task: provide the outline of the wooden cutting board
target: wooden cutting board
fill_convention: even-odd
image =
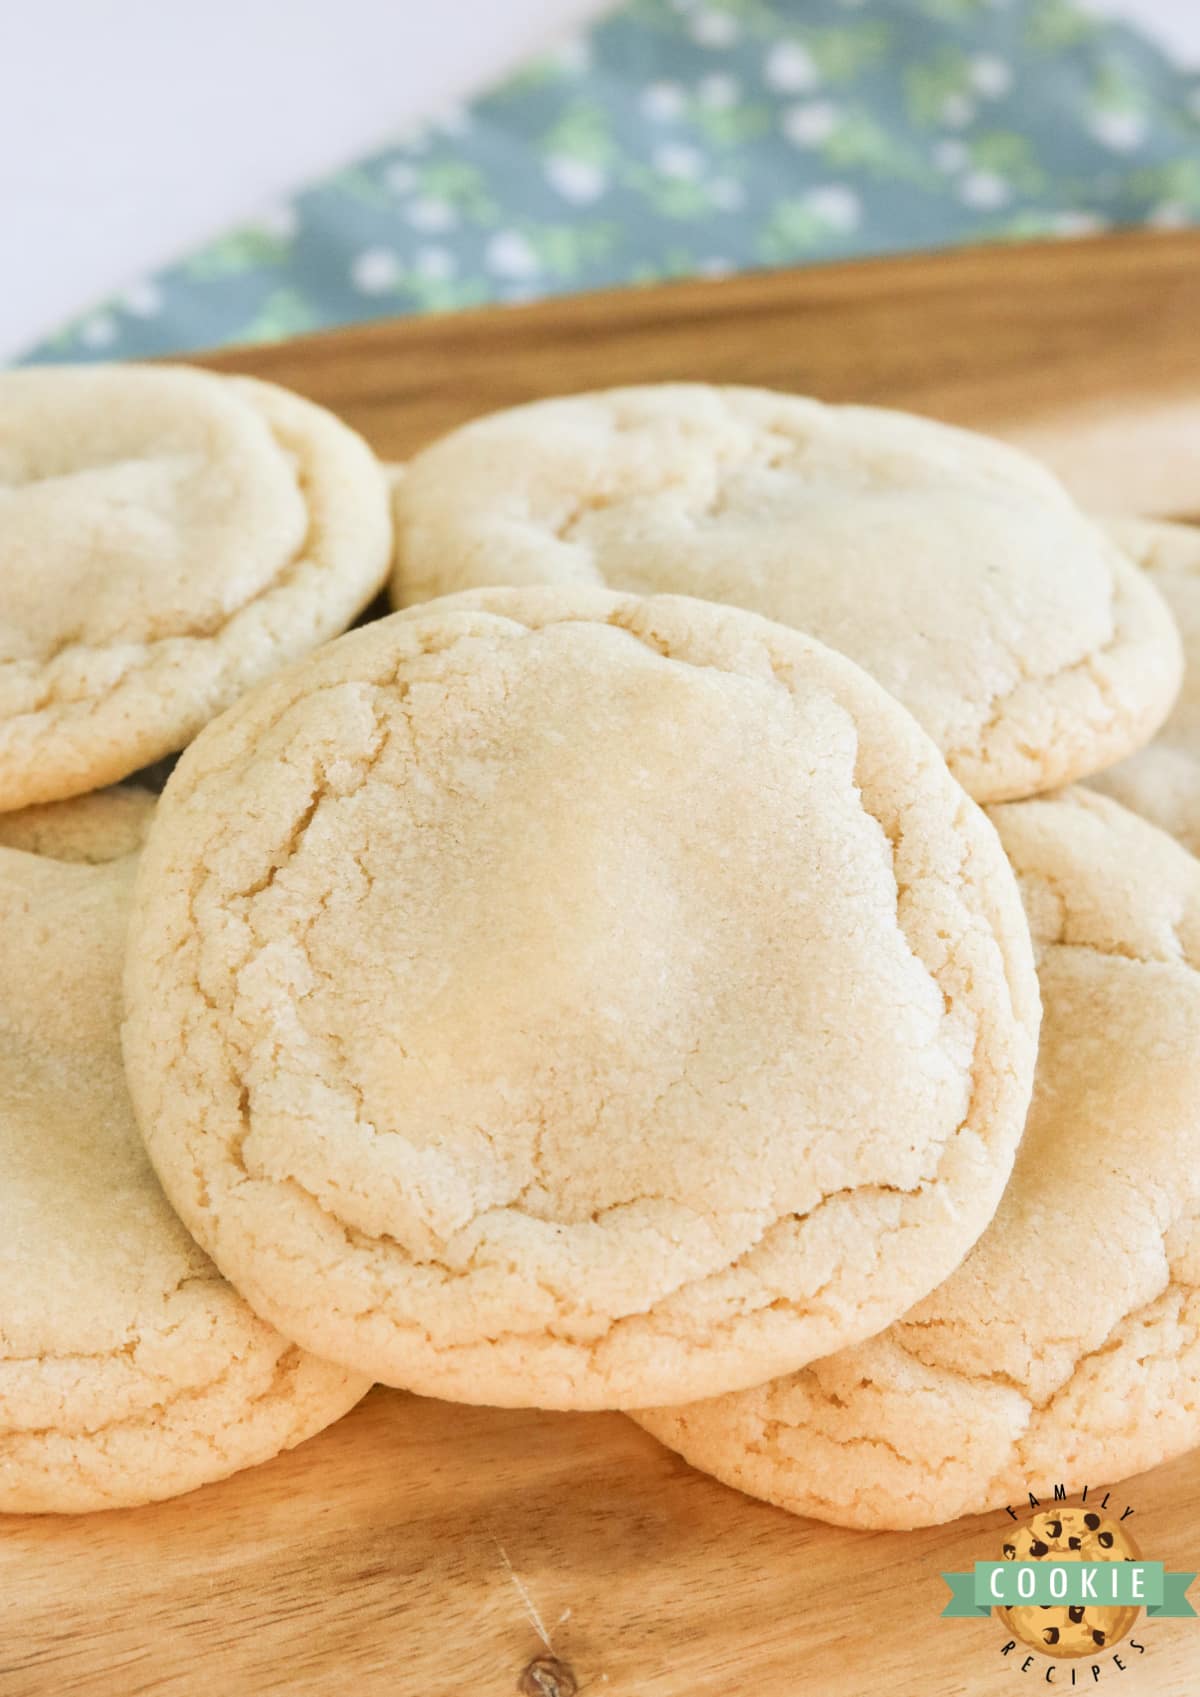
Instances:
[[[996,1556],[1003,1513],[910,1534],[860,1534],[795,1519],[699,1476],[622,1417],[474,1410],[377,1390],[339,1426],[266,1466],[168,1504],[83,1518],[0,1518],[0,1693],[5,1697],[308,1693],[379,1697],[602,1697],[949,1697],[1071,1690],[1070,1662],[1047,1684],[1045,1660],[1001,1653],[1007,1636],[993,1620],[943,1621],[941,1573]],[[1093,505],[1200,516],[1200,235],[1170,234],[828,267],[370,326],[269,348],[221,353],[206,364],[278,380],[336,409],[395,459],[474,413],[553,392],[671,377],[764,384],[910,408],[1034,444]],[[1121,1672],[1107,1655],[1076,1665],[1076,1690],[1191,1697],[1200,1690],[1200,1621],[1143,1621]],[[1200,1568],[1200,1452],[1112,1490],[1114,1505],[1133,1504],[1144,1554],[1174,1569]]]

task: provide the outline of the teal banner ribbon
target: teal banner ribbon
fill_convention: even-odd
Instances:
[[[1174,1572],[1164,1572],[1163,1577],[1163,1595],[1160,1603],[1147,1605],[1147,1614],[1151,1617],[1182,1618],[1195,1618],[1196,1611],[1187,1599],[1186,1591],[1196,1577],[1196,1573]]]
[[[1154,1618],[1189,1618],[1197,1614],[1185,1595],[1196,1573],[1167,1572],[1161,1562],[978,1562],[971,1571],[942,1573],[952,1593],[942,1618],[978,1618],[986,1616],[993,1607],[1031,1605],[1139,1606]]]
[[[941,1576],[951,1589],[951,1597],[942,1612],[942,1618],[962,1619],[987,1617],[991,1613],[992,1603],[977,1604],[975,1597],[975,1572],[971,1571],[943,1572]]]

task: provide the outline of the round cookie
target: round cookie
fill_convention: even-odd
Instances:
[[[1085,1506],[1065,1506],[1037,1513],[1003,1541],[1004,1560],[1064,1563],[1136,1560],[1140,1553],[1131,1535],[1119,1522]],[[1021,1605],[997,1608],[997,1617],[1024,1644],[1054,1658],[1073,1658],[1116,1647],[1132,1628],[1140,1612],[1136,1606],[1087,1604],[1081,1605]]]
[[[984,1511],[1061,1481],[1069,1492],[1148,1468],[1200,1443],[1200,863],[1164,834],[1106,799],[1082,790],[994,809],[991,815],[1018,874],[1038,954],[1044,1013],[1034,1099],[1009,1186],[991,1225],[953,1276],[880,1337],[743,1395],[639,1413],[639,1422],[705,1472],[793,1511],[848,1526],[908,1528]]]
[[[168,783],[142,867],[127,978],[126,1054],[136,1107],[154,1164],[182,1216],[255,1308],[297,1341],[391,1383],[470,1402],[610,1408],[747,1383],[879,1328],[947,1273],[990,1218],[1007,1175],[1031,1086],[1039,1002],[1019,894],[993,832],[910,717],[855,666],[805,637],[731,608],[586,590],[498,592],[432,604],[359,630],[264,686],[197,739]]]
[[[115,787],[62,802],[37,805],[12,813],[0,813],[0,847],[12,848],[62,861],[100,864],[133,852],[142,845],[157,803],[157,795],[133,785]]]
[[[606,585],[619,590],[686,594],[744,607],[803,630],[856,660],[917,716],[970,794],[989,802],[1045,791],[1111,764],[1149,740],[1168,712],[1181,678],[1179,642],[1167,609],[1147,579],[1075,505],[1047,471],[1008,445],[909,415],[745,388],[679,384],[615,390],[526,405],[470,423],[415,456],[396,490],[397,552],[391,592],[397,606],[478,584]]]
[[[271,1457],[321,1429],[358,1401],[369,1381],[302,1352],[253,1315],[195,1244],[170,1209],[144,1154],[125,1087],[119,1035],[121,960],[136,857],[97,866],[72,865],[0,848],[0,1049],[5,1061],[0,1073],[0,1512],[75,1512],[134,1504],[174,1495]]]
[[[1093,777],[1089,783],[1177,837],[1192,853],[1200,853],[1200,527],[1133,519],[1116,519],[1106,526],[1115,539],[1148,573],[1170,607],[1182,637],[1185,661],[1183,687],[1171,714],[1152,743],[1110,769]]]
[[[196,732],[258,678],[345,628],[386,578],[393,538],[387,480],[364,442],[329,413],[273,385],[188,368],[120,366],[34,369],[0,373],[0,812],[75,795],[112,783],[187,743]]]

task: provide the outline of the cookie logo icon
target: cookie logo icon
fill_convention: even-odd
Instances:
[[[968,1570],[941,1574],[953,1594],[941,1613],[945,1619],[995,1618],[1004,1635],[999,1651],[1008,1666],[1061,1689],[1095,1685],[1100,1679],[1120,1676],[1146,1654],[1148,1633],[1142,1627],[1160,1617],[1194,1618],[1186,1593],[1196,1573],[1167,1571],[1162,1561],[1146,1559],[1129,1523],[1135,1507],[1112,1505],[1112,1493],[1086,1490],[1070,1500],[1064,1484],[1055,1484],[1050,1502],[1029,1492],[1027,1509],[1006,1508],[1007,1524],[991,1538],[989,1551]]]
[[[1019,1643],[1057,1658],[1095,1657],[1096,1652],[1114,1648],[1129,1636],[1141,1610],[1133,1605],[1108,1605],[1090,1600],[1078,1603],[1019,1604],[999,1607],[995,1613]],[[1082,1507],[1067,1507],[1036,1513],[1003,1540],[1002,1557],[1008,1562],[1065,1563],[1138,1562],[1141,1553],[1127,1528],[1099,1512]],[[1096,1589],[1101,1596],[1105,1589],[1101,1583]]]

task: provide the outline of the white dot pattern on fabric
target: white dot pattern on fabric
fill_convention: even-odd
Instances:
[[[1082,229],[1137,224],[1170,229],[1200,221],[1200,95],[1195,74],[1084,9],[1085,0],[821,0],[624,0],[478,98],[397,130],[377,153],[352,163],[84,314],[37,349],[34,358],[55,362],[166,354],[225,341],[252,342],[384,314],[446,310],[524,295],[552,294],[697,274],[714,250],[743,268],[1036,236],[1070,236]],[[516,229],[538,257],[516,277],[488,259],[494,237]],[[835,181],[858,195],[859,217],[827,216],[811,198]],[[395,278],[355,262],[373,249],[395,253]],[[420,259],[430,245],[454,252],[454,265]]]

